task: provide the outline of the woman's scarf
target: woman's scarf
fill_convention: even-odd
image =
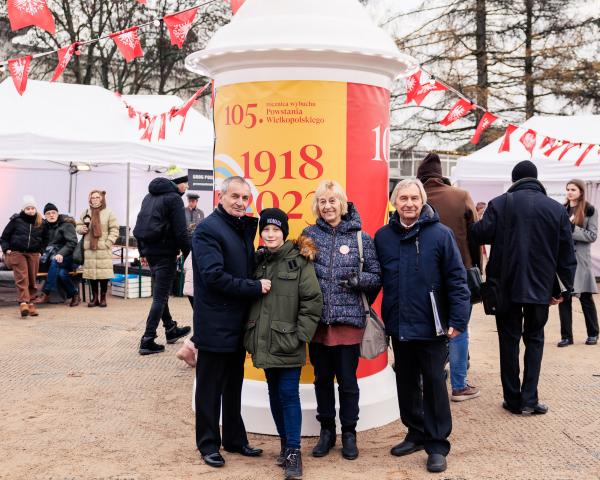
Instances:
[[[102,234],[102,228],[101,224],[100,215],[101,210],[106,208],[105,196],[106,192],[104,191],[95,190],[89,193],[89,206],[91,210],[91,221],[89,230],[91,234],[90,243],[90,250],[97,250],[98,246],[98,241]],[[91,197],[93,193],[97,193],[102,196],[101,205],[98,207],[93,207],[91,204]]]

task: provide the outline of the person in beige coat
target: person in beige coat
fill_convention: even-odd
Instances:
[[[89,194],[89,207],[82,212],[76,228],[78,234],[84,235],[84,242],[83,246],[84,254],[83,278],[89,280],[91,287],[91,297],[88,307],[106,307],[106,296],[108,285],[108,280],[113,277],[112,247],[118,237],[119,227],[116,217],[112,211],[106,207],[106,191],[94,190]]]

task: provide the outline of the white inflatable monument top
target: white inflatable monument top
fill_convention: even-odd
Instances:
[[[364,7],[356,0],[246,0],[230,23],[217,31],[204,50],[193,53],[186,60],[186,67],[194,72],[214,78],[218,84],[238,83],[244,81],[277,80],[295,79],[345,81],[371,84],[388,88],[395,78],[411,75],[418,66],[416,60],[400,52],[391,36],[374,24]]]

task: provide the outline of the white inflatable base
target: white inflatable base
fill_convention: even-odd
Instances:
[[[357,430],[362,431],[383,426],[400,418],[394,372],[388,364],[385,369],[371,376],[358,379],[358,383],[360,390],[360,410]],[[242,397],[242,415],[247,432],[272,435],[277,435],[277,433],[270,409],[267,386],[267,382],[244,379]],[[300,384],[300,397],[302,408],[302,436],[319,436],[320,426],[316,419],[316,399],[313,384]],[[336,405],[338,405],[338,393],[336,387]],[[336,420],[339,432],[340,428],[339,420]],[[195,397],[193,392],[192,401]],[[196,386],[194,382],[194,393]]]

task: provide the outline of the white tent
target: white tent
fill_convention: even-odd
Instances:
[[[18,95],[10,77],[0,84],[0,104],[2,108],[0,119],[0,225],[4,224],[12,213],[19,211],[23,194],[34,194],[40,207],[49,200],[57,204],[60,210],[77,214],[87,203],[87,193],[93,188],[101,188],[107,191],[108,204],[115,212],[121,224],[132,223],[150,180],[170,167],[212,169],[213,127],[211,122],[193,109],[189,111],[183,133],[178,134],[182,118],[178,117],[167,125],[166,140],[157,141],[159,122],[155,124],[152,142],[141,140],[142,131],[138,130],[138,120],[129,118],[124,102],[113,93],[100,87],[58,83],[50,83],[30,80],[23,96]],[[154,115],[182,105],[183,101],[177,96],[138,96],[122,97],[138,110]],[[127,219],[127,193],[129,186],[131,210]],[[73,174],[73,165],[91,169]],[[130,170],[130,182],[126,179]]]
[[[587,184],[587,199],[598,208],[600,204],[600,151],[597,145],[600,144],[600,115],[582,115],[580,116],[539,116],[531,118],[511,135],[509,152],[498,153],[502,138],[468,156],[460,158],[452,173],[452,180],[456,185],[469,191],[475,202],[482,201],[486,202],[507,190],[511,183],[511,172],[515,164],[522,160],[530,159],[530,154],[519,140],[528,129],[536,130],[537,134],[537,146],[534,150],[531,159],[537,166],[539,178],[545,186],[550,197],[560,202],[564,202],[566,182],[573,178],[583,179]],[[540,149],[544,136],[574,142],[582,142],[582,147],[576,147],[569,150],[559,162],[558,158],[565,147],[559,148],[548,157],[543,154],[549,148]],[[600,276],[600,241],[593,245],[592,251],[595,273]],[[578,167],[575,164],[588,146],[587,142],[596,145]]]

